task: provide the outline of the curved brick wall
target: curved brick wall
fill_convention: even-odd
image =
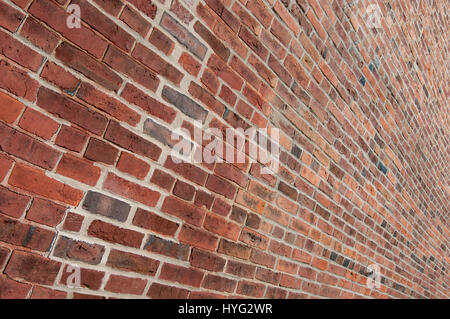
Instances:
[[[0,11],[0,298],[173,297],[340,298],[449,298],[449,173],[448,40],[448,1],[250,0],[1,0]],[[280,128],[279,169],[273,174],[262,174],[264,161],[237,163],[176,163],[170,155],[176,143],[170,132],[183,128],[192,130],[195,119],[207,128]],[[366,280],[377,278],[370,265],[379,266],[382,286],[369,289]],[[76,282],[79,269],[80,287],[68,287]]]

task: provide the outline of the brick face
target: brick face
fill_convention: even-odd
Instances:
[[[449,298],[448,217],[450,210],[448,96],[448,42],[437,40],[449,38],[445,21],[448,2],[379,1],[381,25],[370,25],[365,1],[285,0],[151,0],[13,0],[0,3],[0,298],[233,298]],[[263,170],[269,166],[250,152],[252,144],[266,140],[279,128],[279,167],[267,175]],[[247,137],[241,146],[237,137],[228,141],[224,134],[236,128],[264,128],[270,133]],[[82,292],[66,286],[67,268],[71,262],[81,265]],[[81,6],[81,29],[68,29],[66,8],[69,2]],[[366,287],[372,265],[381,267],[381,288]],[[215,144],[223,135],[223,150],[233,150],[244,157],[242,163],[225,156]],[[184,162],[171,151],[180,151],[180,141],[191,150],[192,161]],[[186,135],[203,132],[204,141],[189,140]],[[211,161],[198,161],[210,150]],[[213,128],[215,137],[207,136]]]

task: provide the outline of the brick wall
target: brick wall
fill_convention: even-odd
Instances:
[[[449,298],[449,168],[448,45],[448,1],[247,0],[1,0],[0,11],[0,298],[76,298],[99,297],[201,298],[212,297],[301,298],[329,297],[350,298]],[[192,130],[195,119],[206,128],[259,128],[280,129],[280,166],[274,174],[263,174],[264,162],[249,159],[248,142],[240,150],[246,162],[178,163],[170,156],[175,142],[171,132],[181,128]],[[369,289],[366,284],[372,264],[380,267],[382,287]],[[76,4],[82,19],[78,29],[69,27],[68,21],[77,22],[77,17],[67,13],[68,6]],[[68,278],[80,268],[80,287],[70,288]],[[380,10],[378,15],[368,9],[374,2]]]

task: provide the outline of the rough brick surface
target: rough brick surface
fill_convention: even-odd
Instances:
[[[332,0],[70,0],[0,1],[0,298],[118,298],[134,296],[152,298],[449,298],[450,129],[449,116],[448,1],[371,1],[380,7],[379,21],[368,16],[368,1]],[[227,140],[223,150],[234,150],[245,159],[240,163],[214,149],[212,161],[178,162],[170,153],[181,139],[192,147],[195,160],[212,140],[192,144],[185,136],[194,132],[194,120],[204,132],[211,127],[225,135],[227,128],[279,129],[279,168],[268,175],[262,162],[251,161],[250,145],[269,140],[274,136],[257,134],[240,145]],[[81,28],[68,28],[66,7],[70,3],[81,6]],[[81,267],[81,286],[75,290],[68,284],[72,264]],[[381,287],[369,289],[370,265],[380,266]]]

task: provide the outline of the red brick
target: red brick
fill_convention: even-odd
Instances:
[[[162,217],[154,213],[140,209],[138,209],[135,214],[133,221],[133,225],[135,225],[147,229],[165,236],[171,236],[173,237],[178,229],[179,225],[176,223]]]
[[[43,56],[21,43],[15,39],[9,34],[5,32],[0,30],[0,49],[3,55],[8,58],[16,62],[20,65],[35,72],[36,72],[41,65],[43,61]]]
[[[170,10],[177,16],[179,20],[186,24],[188,24],[195,18],[190,13],[182,4],[179,0],[174,0],[171,5]]]
[[[106,265],[110,267],[124,271],[130,272],[137,273],[147,276],[154,276],[158,269],[160,262],[157,260],[147,257],[139,255],[112,249],[108,257]]]
[[[32,285],[15,281],[11,279],[4,275],[0,275],[0,299],[26,299],[32,287]]]
[[[208,214],[205,219],[203,226],[206,229],[211,232],[235,241],[239,238],[240,228],[238,225],[228,221],[223,218],[213,214]]]
[[[45,285],[51,285],[54,283],[59,271],[61,264],[58,262],[49,260],[39,255],[16,250],[13,253],[7,267],[4,272],[12,278],[22,279],[29,282]]]
[[[53,255],[60,258],[84,262],[90,264],[95,265],[99,264],[103,256],[105,250],[104,246],[96,244],[92,244],[85,242],[69,238],[64,236],[60,236],[57,241],[54,250]]]
[[[166,280],[179,283],[190,286],[196,287],[200,287],[203,277],[203,272],[195,269],[183,267],[167,263],[164,263],[162,267],[161,272],[159,279]]]
[[[195,98],[201,101],[205,106],[213,111],[217,114],[221,116],[223,115],[226,108],[224,104],[222,103],[217,99],[212,94],[208,92],[208,90],[200,86],[194,82],[192,81],[189,87],[189,93]]]
[[[94,59],[85,53],[65,42],[62,42],[57,48],[55,52],[55,57],[68,66],[81,73],[105,88],[113,91],[117,91],[122,83],[122,79],[108,67]]]
[[[121,9],[123,6],[123,2],[120,0],[94,0],[95,4],[96,3],[107,12],[114,16],[116,16],[120,13]]]
[[[157,7],[151,2],[153,1],[139,0],[130,0],[128,1],[132,4],[139,10],[146,15],[152,19],[154,19],[156,15],[157,9]]]
[[[143,240],[144,234],[131,230],[126,229],[98,220],[94,220],[90,225],[87,231],[88,235],[99,238],[108,242],[117,243],[126,246],[137,248],[139,248]]]
[[[173,161],[172,156],[168,156],[164,165],[164,167],[169,169],[189,180],[199,185],[204,185],[207,177],[207,173],[201,169],[189,163],[183,163],[185,162],[177,163]]]
[[[255,278],[261,281],[273,284],[274,285],[278,285],[281,275],[279,272],[275,272],[267,269],[265,268],[258,267],[257,269]]]
[[[223,292],[230,292],[228,293],[234,292],[237,282],[234,280],[219,276],[211,274],[207,274],[204,279],[202,285],[203,288],[210,289]]]
[[[275,4],[274,9],[275,11],[287,25],[292,31],[295,35],[297,37],[300,31],[300,28],[298,24],[291,15],[288,11],[280,2],[281,1],[277,1]]]
[[[157,161],[162,151],[158,146],[134,133],[126,129],[117,122],[111,121],[109,125],[105,134],[105,139],[128,150],[132,152],[149,158],[155,161]]]
[[[119,152],[118,149],[103,141],[95,138],[91,138],[85,152],[84,156],[89,160],[101,162],[106,164],[111,165],[115,163]]]
[[[43,199],[35,198],[32,203],[32,204],[27,213],[26,219],[52,227],[54,227],[60,223],[63,219],[66,207],[59,205],[47,200]]]
[[[198,74],[201,68],[201,64],[194,59],[191,55],[185,52],[183,52],[180,56],[178,62],[184,69],[187,72],[195,77],[197,77]]]
[[[27,108],[21,118],[19,125],[22,128],[27,131],[44,139],[49,140],[56,132],[60,124],[41,113],[40,113],[30,108]]]
[[[220,83],[218,79],[213,72],[209,69],[204,69],[201,79],[201,81],[206,88],[213,94],[215,95],[217,92],[220,85]]]
[[[193,199],[195,192],[195,187],[189,184],[182,181],[178,180],[175,185],[175,186],[173,190],[173,194],[178,197],[187,201],[191,201]]]
[[[184,27],[169,15],[166,13],[164,13],[160,23],[161,27],[163,28],[168,32],[174,37],[193,54],[201,60],[203,60],[206,54],[207,48],[191,33]]]
[[[59,157],[60,153],[49,146],[7,126],[0,122],[0,147],[4,151],[43,168],[50,169],[54,168]]]
[[[265,285],[248,281],[240,281],[237,287],[237,291],[235,291],[239,294],[256,298],[262,298],[264,295],[265,289]]]
[[[177,198],[173,196],[168,196],[170,197],[166,197],[161,208],[161,212],[162,211],[169,214],[179,218],[187,222],[196,226],[200,226],[202,224],[205,214],[204,210],[195,206],[194,205]]]
[[[103,187],[117,194],[136,201],[146,205],[150,207],[154,207],[157,203],[160,197],[160,193],[150,189],[131,182],[120,177],[112,173],[109,173]]]
[[[84,160],[68,154],[64,154],[59,163],[56,172],[61,175],[65,176],[91,186],[95,186],[100,176],[101,171],[99,167],[94,166],[91,162]]]
[[[208,209],[212,209],[211,208],[214,198],[214,196],[213,195],[201,190],[197,190],[195,196],[194,200],[194,204],[199,207],[203,207],[203,206]]]
[[[83,220],[84,220],[84,216],[75,213],[69,212],[66,216],[65,221],[64,219],[63,229],[69,231],[75,232],[79,232],[82,226]]]
[[[217,246],[218,238],[205,231],[197,229],[187,225],[183,225],[178,236],[178,238],[181,242],[197,248],[208,250],[215,251]]]
[[[0,120],[4,121],[7,123],[12,124],[19,116],[24,108],[24,105],[15,99],[6,94],[2,92],[0,92]]]
[[[0,215],[0,221],[1,225],[0,234],[0,240],[7,243],[14,245],[21,246],[34,250],[42,252],[46,252],[50,247],[53,241],[55,233],[49,230],[25,224],[15,220]]]
[[[294,289],[300,289],[300,287],[302,280],[293,276],[285,274],[282,274],[279,286]]]
[[[122,152],[116,167],[121,171],[129,174],[139,179],[144,179],[147,175],[150,169],[150,165],[145,162],[146,161],[141,160],[129,153]]]
[[[120,16],[120,20],[121,20],[131,28],[141,35],[141,36],[145,38],[149,31],[151,27],[151,23],[150,23],[143,18],[138,12],[127,5],[122,12]]]
[[[66,38],[78,45],[97,58],[101,57],[106,48],[107,43],[94,33],[94,31],[82,24],[80,28],[73,28],[71,29],[67,27],[67,17],[70,15],[61,7],[48,0],[38,0],[33,2],[28,10],[33,16],[49,25],[51,28],[60,33]],[[51,15],[47,14],[50,12],[54,13]]]
[[[158,169],[155,169],[152,176],[150,181],[156,185],[168,191],[170,191],[172,188],[175,182],[175,178],[168,174]]]
[[[0,72],[3,76],[0,79],[0,87],[11,93],[15,95],[23,98],[29,101],[35,101],[37,92],[39,85],[37,81],[33,79],[24,71],[12,65],[7,61],[2,59],[0,62]]]
[[[231,260],[227,261],[226,273],[243,278],[253,279],[255,275],[256,268],[254,265],[242,263],[237,261]]]
[[[55,143],[57,145],[65,148],[72,151],[78,152],[82,151],[87,140],[88,136],[82,131],[70,126],[63,125],[60,130],[56,138]]]
[[[16,31],[24,17],[24,14],[12,7],[3,2],[1,3],[0,4],[0,25],[8,30],[12,32]]]
[[[70,73],[66,71],[61,67],[49,61],[48,60],[42,71],[40,76],[50,82],[56,85],[69,94],[73,94],[73,93],[77,88],[79,84],[79,80],[74,76]]]
[[[237,243],[223,239],[221,239],[219,245],[218,252],[224,254],[242,259],[246,259],[250,258],[251,248],[245,245]]]
[[[34,286],[33,289],[30,299],[66,299],[67,297],[67,292],[52,289],[39,286]]]
[[[195,267],[203,269],[210,271],[219,272],[223,270],[225,265],[225,259],[222,258],[213,253],[206,251],[194,248],[191,253],[190,258],[190,264]]]
[[[37,46],[46,52],[49,53],[53,51],[57,45],[59,41],[59,36],[54,32],[48,29],[42,24],[38,21],[30,16],[28,16],[20,31],[20,34]]]
[[[11,191],[3,187],[0,187],[0,212],[15,218],[19,218],[24,212],[27,207],[30,200],[29,196],[22,195]]]
[[[181,81],[184,76],[180,71],[171,64],[167,62],[154,52],[147,48],[141,44],[137,44],[132,52],[132,56],[138,61],[142,63],[158,74],[166,78],[174,84],[179,85]]]
[[[124,74],[143,86],[152,91],[155,92],[158,86],[160,81],[156,74],[152,71],[148,69],[120,51],[112,46],[109,46],[103,60],[106,64],[115,70]]]
[[[214,175],[209,175],[208,179],[205,185],[208,189],[212,191],[222,195],[226,197],[226,198],[233,199],[236,193],[236,186],[235,186],[228,182],[222,179],[217,177]]]
[[[163,239],[154,235],[150,235],[148,240],[144,247],[144,249],[150,252],[162,255],[184,261],[187,261],[189,254],[190,249],[188,245],[176,243],[170,240]]]
[[[157,283],[152,283],[147,294],[147,296],[153,299],[185,299],[187,298],[189,294],[189,290],[184,289],[170,286],[164,285]]]
[[[175,46],[175,45],[174,41],[173,41],[161,31],[158,28],[154,27],[149,37],[148,41],[155,46],[158,50],[162,51],[165,55],[169,56],[172,52]]]
[[[212,55],[208,61],[208,65],[215,74],[226,82],[233,89],[240,90],[243,84],[243,80],[239,77],[235,71],[234,71],[228,66],[216,55]]]
[[[87,22],[89,26],[96,30],[120,48],[125,51],[130,51],[135,40],[132,36],[119,27],[111,20],[102,13],[92,5],[85,0],[74,0],[70,4],[75,4],[79,6],[82,13],[81,19]]]
[[[258,248],[264,250],[267,248],[269,239],[268,238],[268,237],[261,234],[248,228],[244,228],[246,229],[243,229],[240,235],[239,240],[247,244]]]
[[[239,33],[239,37],[257,54],[261,59],[265,61],[267,57],[269,52],[268,51],[262,43],[249,31],[247,27],[242,27]]]
[[[143,294],[145,288],[147,283],[147,281],[143,279],[137,278],[132,278],[123,276],[115,275],[111,275],[105,287],[105,290],[110,291],[116,293],[139,295]]]
[[[142,117],[135,111],[131,109],[116,99],[98,90],[90,84],[86,83],[82,83],[77,93],[77,97],[89,104],[102,111],[112,116],[121,121],[129,124],[132,126],[136,126]]]
[[[256,0],[252,1],[247,1],[247,9],[251,11],[255,16],[262,24],[265,28],[268,28],[273,18],[273,15],[269,10],[262,0]]]
[[[169,124],[173,122],[176,116],[176,112],[173,108],[169,107],[150,96],[130,84],[128,82],[121,94],[124,99],[125,99],[129,102],[136,105],[150,115],[155,116],[163,120]]]
[[[194,29],[200,36],[211,48],[215,53],[225,61],[227,61],[229,57],[230,53],[230,50],[211,32],[198,21],[194,24]]]
[[[41,87],[38,93],[38,97],[37,104],[48,112],[73,123],[97,135],[103,134],[107,124],[107,119],[102,115],[62,95],[43,87]]]
[[[14,186],[51,199],[65,203],[70,205],[77,206],[81,200],[83,192],[46,176],[42,171],[23,165],[17,164],[14,168],[9,179],[9,184]]]

